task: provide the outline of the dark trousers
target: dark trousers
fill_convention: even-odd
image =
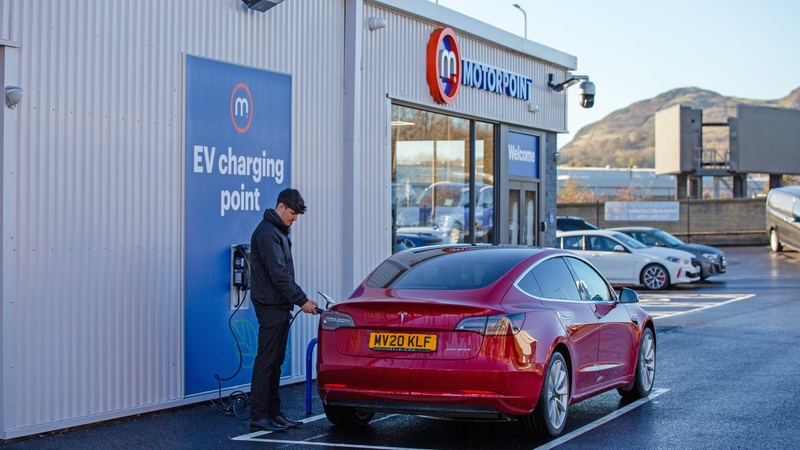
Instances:
[[[279,393],[281,366],[284,362],[291,312],[278,309],[255,306],[255,310],[259,325],[257,354],[254,363],[251,385],[251,421],[257,421],[267,417],[274,417],[281,413],[281,409]]]

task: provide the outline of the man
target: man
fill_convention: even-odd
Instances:
[[[279,392],[281,366],[284,361],[292,308],[296,305],[305,313],[316,315],[317,303],[308,299],[305,293],[295,282],[289,228],[306,209],[303,198],[296,189],[288,188],[279,193],[276,207],[265,211],[263,218],[251,237],[251,298],[259,324],[258,347],[253,369],[251,387],[251,408],[250,431],[282,431],[299,426],[303,423],[287,419],[281,411]]]

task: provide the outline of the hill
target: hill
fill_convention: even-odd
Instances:
[[[626,108],[615,111],[599,121],[583,127],[575,136],[573,140],[560,150],[563,156],[562,164],[573,166],[596,167],[608,166],[622,168],[635,165],[642,168],[654,168],[655,112],[679,104],[703,110],[703,122],[722,122],[726,121],[735,105],[739,103],[764,106],[800,109],[800,88],[796,89],[784,98],[773,100],[757,100],[723,96],[712,91],[691,87],[671,90],[650,99],[635,103]],[[704,133],[704,148],[727,147],[727,128],[705,128]]]

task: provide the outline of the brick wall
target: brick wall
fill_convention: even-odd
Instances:
[[[634,222],[618,221],[604,221],[604,202],[590,203],[559,203],[557,207],[558,215],[579,216],[601,228],[607,228],[627,226],[643,226],[660,228],[687,242],[717,246],[734,245],[766,245],[768,241],[765,224],[765,199],[732,199],[728,200],[702,200],[680,201],[680,221],[638,221]]]

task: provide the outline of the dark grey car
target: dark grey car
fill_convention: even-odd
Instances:
[[[648,227],[622,227],[618,228],[610,228],[609,230],[619,231],[649,246],[654,246],[675,248],[694,254],[701,267],[701,279],[706,279],[707,277],[725,273],[727,265],[724,252],[714,247],[698,244],[687,244],[669,233],[661,229]]]

